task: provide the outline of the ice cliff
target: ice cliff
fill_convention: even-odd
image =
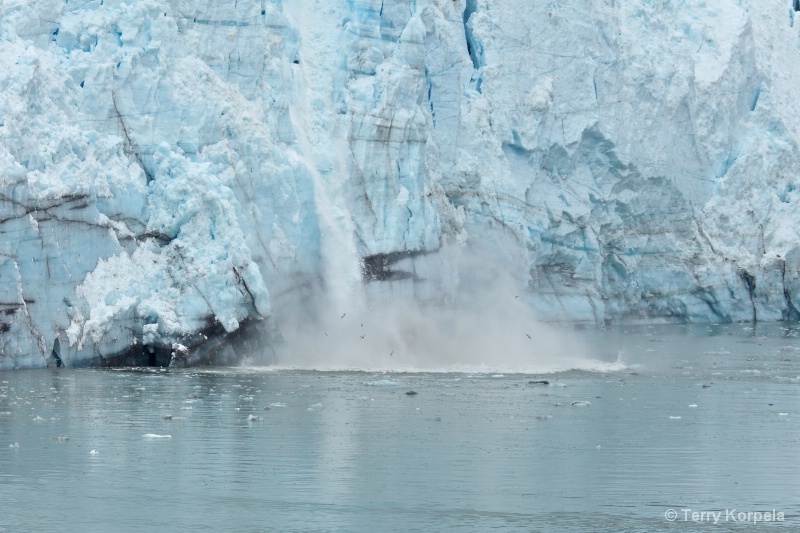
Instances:
[[[544,320],[717,322],[800,319],[800,113],[800,9],[794,0],[317,0],[220,2],[208,0],[0,0],[0,368],[97,364],[186,364],[237,360],[246,352],[254,362],[267,362],[285,349],[279,323],[303,301],[363,299],[367,302],[401,294],[423,301],[447,301],[471,290],[474,262],[457,260],[461,251],[472,249],[510,275],[525,303]]]

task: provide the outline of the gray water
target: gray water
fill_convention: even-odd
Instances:
[[[739,531],[744,525],[800,530],[800,341],[797,327],[732,325],[703,327],[645,327],[582,333],[608,362],[621,355],[628,368],[608,373],[573,371],[547,375],[440,373],[379,373],[246,369],[41,370],[0,372],[0,531],[586,531]],[[756,524],[739,513],[773,511],[785,521]],[[692,521],[692,512],[720,512],[717,526]],[[544,379],[549,385],[528,383]]]

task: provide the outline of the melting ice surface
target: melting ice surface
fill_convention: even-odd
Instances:
[[[621,351],[624,368],[597,371],[573,370],[553,373],[381,372],[238,369],[43,370],[0,373],[0,530],[75,531],[304,530],[363,531],[568,531],[595,532],[684,531],[696,525],[664,520],[668,509],[777,511],[785,514],[784,530],[796,530],[800,514],[800,468],[796,445],[800,436],[797,390],[800,385],[800,330],[795,326],[632,327],[574,334],[595,347],[598,359],[613,362]],[[717,526],[721,532],[737,528],[729,521]]]

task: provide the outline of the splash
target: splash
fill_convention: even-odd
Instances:
[[[605,372],[621,370],[626,367],[619,357],[613,362],[593,358],[589,347],[578,339],[573,327],[560,327],[540,322],[525,299],[520,276],[515,274],[513,259],[498,251],[499,244],[491,251],[451,247],[442,250],[433,258],[442,270],[452,269],[451,273],[458,281],[453,293],[426,300],[414,296],[414,279],[370,287],[363,284],[353,286],[351,298],[326,299],[312,310],[298,311],[281,326],[289,348],[288,354],[277,362],[277,368],[334,371],[517,373],[538,374],[578,369]]]

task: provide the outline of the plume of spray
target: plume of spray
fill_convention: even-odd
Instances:
[[[420,256],[407,262],[438,279],[420,280],[416,274],[405,279],[366,283],[348,283],[346,292],[336,280],[329,281],[338,288],[315,299],[311,309],[299,307],[286,314],[281,326],[289,348],[287,358],[277,362],[282,367],[324,370],[476,372],[543,373],[574,369],[610,371],[622,369],[621,362],[611,363],[589,359],[587,347],[577,340],[573,330],[543,323],[537,320],[527,300],[523,275],[527,268],[519,246],[499,239],[485,239],[483,245],[442,247],[437,253]],[[426,284],[436,286],[429,294],[421,296],[419,288]]]

